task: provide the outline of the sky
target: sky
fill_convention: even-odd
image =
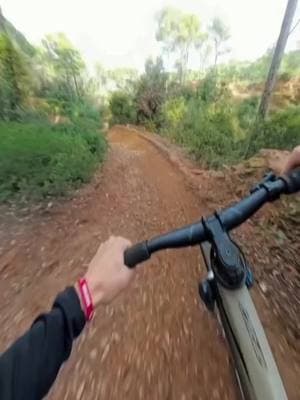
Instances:
[[[3,13],[29,40],[35,44],[47,33],[60,32],[65,32],[75,46],[80,49],[89,66],[98,61],[108,68],[125,67],[134,67],[142,71],[145,59],[149,56],[156,56],[159,52],[159,46],[155,39],[155,33],[156,27],[155,16],[160,9],[167,5],[175,6],[183,11],[198,14],[204,28],[208,24],[210,19],[215,16],[219,16],[229,25],[231,36],[229,43],[231,51],[229,58],[243,60],[252,60],[259,57],[277,40],[287,0],[133,0],[5,0],[0,0]],[[287,49],[293,49],[300,40],[300,24],[289,39]],[[295,22],[300,18],[300,7],[298,3]],[[191,57],[190,67],[196,66],[196,60]]]

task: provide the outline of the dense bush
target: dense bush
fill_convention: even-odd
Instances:
[[[300,143],[300,107],[292,106],[284,110],[272,114],[269,119],[256,125],[253,133],[253,137],[250,144],[249,155],[253,154],[262,148],[291,149]]]
[[[240,124],[242,128],[248,130],[250,126],[252,126],[255,122],[257,115],[258,106],[259,102],[259,98],[257,97],[251,97],[244,100],[237,104],[236,108],[237,110],[237,114]]]
[[[136,123],[136,108],[132,96],[124,92],[119,91],[112,93],[109,103],[110,104],[111,120],[111,124],[119,124]]]
[[[187,107],[186,102],[183,96],[179,96],[181,97],[170,98],[163,104],[162,108],[161,113],[164,123],[167,128],[167,132],[172,133],[173,130],[176,131],[178,127],[179,127],[185,116],[187,111]]]
[[[205,161],[209,165],[216,167],[224,163],[229,163],[234,161],[240,156],[240,144],[244,138],[244,134],[240,127],[237,112],[226,86],[222,82],[218,82],[214,74],[210,74],[202,83],[198,89],[191,94],[167,100],[162,109],[162,118],[164,122],[161,133],[166,135],[176,142],[184,146],[198,159]]]
[[[58,126],[42,123],[34,123],[0,122],[0,200],[4,201],[13,197],[30,199],[39,199],[50,196],[66,194],[72,188],[83,182],[87,182],[97,166],[104,158],[106,143],[102,135],[93,131],[82,131],[80,127],[71,124]]]
[[[187,135],[181,135],[185,144],[193,155],[198,159],[206,161],[208,165],[215,167],[219,166],[224,163],[229,163],[234,161],[238,158],[239,130],[238,122],[234,114],[231,110],[222,107],[218,108],[210,107],[194,101],[188,105],[188,111],[183,126],[183,131]]]

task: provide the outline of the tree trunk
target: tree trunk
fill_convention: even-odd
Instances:
[[[72,72],[73,78],[75,89],[76,94],[78,99],[80,98],[79,87],[78,89],[78,84],[76,76],[76,72]]]
[[[180,60],[179,58],[178,63],[179,81],[181,86],[183,85],[184,81],[184,72],[185,54],[185,50],[183,47],[180,52]]]
[[[264,119],[268,111],[269,106],[272,93],[276,82],[277,74],[279,69],[286,45],[295,12],[297,5],[298,0],[288,0],[288,1],[280,32],[274,52],[271,64],[265,86],[262,96],[259,108],[258,113],[259,118]]]
[[[214,64],[214,68],[215,70],[217,65],[219,53],[219,44],[217,40],[217,39],[214,40],[215,44],[215,53]]]
[[[184,61],[183,76],[183,84],[185,83],[187,74],[187,70],[189,57],[189,45],[187,45],[185,49],[184,57]]]

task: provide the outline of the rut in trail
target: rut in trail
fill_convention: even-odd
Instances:
[[[81,275],[100,243],[112,234],[125,236],[135,242],[191,222],[210,211],[203,192],[201,200],[176,163],[156,145],[132,129],[116,127],[109,132],[110,149],[106,163],[101,173],[72,199],[35,213],[29,218],[17,219],[10,213],[0,220],[0,259],[1,327],[0,350],[4,348],[27,328],[37,314],[49,308],[57,292],[76,280]],[[140,267],[133,285],[110,306],[98,309],[95,318],[75,345],[71,357],[62,370],[49,396],[50,400],[75,399],[93,400],[97,399],[112,400],[126,399],[161,400],[237,400],[235,380],[228,359],[227,350],[216,322],[201,303],[198,297],[198,282],[205,273],[198,249],[170,250],[156,255],[146,264]],[[293,371],[291,377],[291,400],[297,399],[297,373]],[[284,371],[289,372],[289,360],[281,358]]]

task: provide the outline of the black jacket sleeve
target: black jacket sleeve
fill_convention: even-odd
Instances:
[[[46,395],[54,381],[63,362],[69,357],[72,347],[73,340],[80,334],[84,327],[85,323],[85,317],[83,312],[76,292],[74,288],[68,288],[58,295],[50,312],[42,315],[37,318],[30,329],[7,350],[0,356],[0,400],[35,400],[43,398]]]

